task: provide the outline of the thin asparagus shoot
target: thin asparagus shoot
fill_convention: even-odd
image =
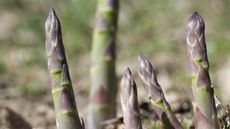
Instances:
[[[121,102],[123,114],[124,125],[124,129],[142,129],[142,126],[140,116],[140,111],[138,101],[137,89],[136,84],[132,76],[131,72],[129,68],[127,68],[127,69],[123,75],[120,86],[121,88]]]
[[[144,84],[144,87],[146,91],[148,97],[153,105],[155,106],[156,112],[158,116],[162,121],[164,128],[169,129],[183,129],[180,122],[177,119],[171,109],[171,107],[167,101],[165,97],[162,89],[157,80],[156,73],[152,65],[148,59],[141,53],[139,53],[138,58],[138,73],[140,77]]]
[[[77,109],[73,90],[69,73],[69,71],[66,59],[65,52],[62,40],[61,26],[58,18],[56,14],[54,9],[51,9],[48,16],[45,24],[46,46],[46,50],[48,61],[48,68],[51,85],[52,89],[52,93],[55,111],[56,120],[56,124],[58,129],[82,129],[84,128],[80,120]]]

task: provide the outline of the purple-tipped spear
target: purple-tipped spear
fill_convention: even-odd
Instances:
[[[48,60],[48,67],[51,84],[52,88],[52,92],[53,98],[56,117],[56,121],[57,127],[59,129],[84,129],[84,126],[83,121],[80,120],[77,109],[72,86],[65,54],[65,52],[62,40],[61,27],[59,20],[56,14],[54,9],[52,9],[49,13],[48,17],[45,24],[46,44],[46,49]]]
[[[195,116],[194,120],[195,126],[196,129],[219,129],[218,124],[214,99],[214,95],[209,75],[209,65],[205,40],[205,24],[203,18],[196,12],[188,19],[186,27],[186,40],[189,56],[189,60],[191,76],[193,94],[194,98],[194,106]]]
[[[121,101],[122,109],[123,113],[124,129],[142,129],[142,126],[140,116],[139,106],[138,102],[138,98],[136,84],[131,74],[131,72],[129,68],[127,68],[127,69],[123,75],[121,82]]]
[[[170,106],[165,97],[160,85],[159,84],[157,80],[156,73],[151,63],[150,62],[143,54],[139,53],[138,58],[138,73],[144,84],[145,89],[148,97],[152,103],[155,107],[156,112],[158,116],[161,120],[165,129],[183,129],[180,123],[175,116],[172,111]]]

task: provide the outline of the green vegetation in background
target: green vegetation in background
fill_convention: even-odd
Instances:
[[[179,0],[173,1],[166,0],[166,1],[159,0],[153,1],[149,0],[145,1],[133,0],[132,2],[128,1],[121,1],[121,13],[119,17],[119,31],[117,48],[118,52],[118,60],[119,62],[135,56],[140,51],[153,56],[160,53],[166,53],[178,55],[182,58],[178,61],[186,61],[187,54],[185,50],[184,27],[186,19],[192,12],[197,11],[202,15],[207,22],[206,26],[207,48],[209,49],[208,54],[211,66],[211,72],[214,73],[218,66],[226,62],[225,57],[229,56],[228,50],[230,49],[229,39],[230,27],[230,15],[229,11],[230,5],[230,1],[226,0],[222,1],[208,0],[198,1],[200,0],[188,1]],[[84,56],[88,54],[91,47],[93,21],[95,13],[96,4],[96,0],[73,0],[59,1],[53,0],[49,1],[43,0],[35,1],[37,0],[0,0],[0,16],[5,13],[8,12],[12,13],[16,19],[15,23],[9,36],[2,39],[0,39],[0,53],[3,57],[2,65],[8,68],[9,60],[5,58],[10,54],[5,50],[14,49],[23,49],[25,54],[30,54],[34,56],[28,60],[26,60],[20,68],[11,68],[11,70],[6,70],[4,75],[10,74],[18,69],[29,71],[30,67],[38,66],[38,71],[46,67],[44,51],[44,40],[43,27],[46,15],[50,8],[53,7],[59,12],[59,16],[62,20],[63,32],[63,37],[67,51],[67,56],[70,64],[74,64],[77,62],[77,57]],[[173,75],[177,77],[177,73],[184,73],[179,70]],[[41,80],[41,84],[46,84],[43,79],[37,78]],[[87,76],[87,72],[81,76]],[[181,85],[184,83],[182,78]],[[21,86],[26,84],[17,84]],[[130,51],[126,51],[128,47]],[[74,72],[77,72],[77,68]]]

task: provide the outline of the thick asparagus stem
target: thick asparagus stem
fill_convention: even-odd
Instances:
[[[52,88],[52,92],[54,104],[56,119],[56,124],[58,129],[82,129],[84,128],[81,123],[79,117],[77,109],[72,86],[65,54],[65,52],[62,40],[61,27],[59,20],[56,14],[54,9],[52,9],[49,13],[48,17],[45,24],[46,44],[46,49],[48,60],[48,67],[51,84]]]
[[[115,42],[117,26],[118,12],[118,0],[98,0],[96,16],[96,22],[93,35],[93,39],[91,55],[91,59],[92,63],[90,72],[91,78],[90,104],[89,108],[88,119],[88,129],[102,129],[102,121],[115,117],[116,111],[115,100],[116,102],[117,85],[115,67]]]
[[[177,119],[172,111],[170,106],[166,99],[162,90],[157,80],[156,74],[154,69],[152,65],[149,61],[144,55],[140,53],[138,56],[138,73],[144,84],[145,89],[148,96],[148,97],[154,106],[155,106],[156,112],[159,118],[162,120],[164,128],[169,129],[183,129],[180,123]]]
[[[138,102],[138,98],[136,84],[131,74],[131,72],[129,68],[128,67],[124,74],[121,81],[121,102],[123,114],[124,125],[124,129],[142,129],[142,126],[140,116],[140,111]]]
[[[219,129],[218,124],[216,110],[214,99],[214,95],[209,75],[209,65],[205,40],[205,24],[203,18],[196,12],[188,19],[186,29],[186,40],[189,56],[189,60],[191,76],[192,86],[194,101],[194,106],[195,114],[194,118],[195,128],[198,129]]]

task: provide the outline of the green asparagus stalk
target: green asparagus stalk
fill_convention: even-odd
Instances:
[[[155,107],[156,112],[158,116],[161,120],[165,129],[183,129],[180,122],[177,119],[171,109],[171,107],[167,101],[161,88],[157,80],[156,73],[152,65],[148,59],[142,54],[140,53],[138,56],[138,73],[142,81],[143,81],[146,92],[151,102]]]
[[[138,102],[138,98],[136,84],[131,74],[131,72],[129,68],[127,68],[127,69],[125,72],[121,81],[121,102],[123,114],[124,128],[125,129],[142,129],[142,126],[140,116],[140,111]]]
[[[91,80],[90,103],[88,117],[88,129],[102,129],[102,122],[105,120],[110,119],[115,117],[116,111],[115,105],[117,89],[117,85],[115,69],[115,42],[117,26],[118,12],[118,0],[98,0],[96,16],[96,22],[93,35],[92,47],[91,56],[91,63],[92,61],[90,72]]]
[[[218,125],[214,96],[213,90],[211,86],[211,83],[209,73],[209,64],[207,54],[207,50],[205,40],[205,24],[203,18],[196,12],[188,19],[186,29],[186,40],[189,56],[189,60],[191,76],[192,86],[194,101],[194,109],[195,113],[194,120],[195,128],[198,129],[219,129]]]
[[[81,123],[78,113],[74,96],[74,92],[72,86],[66,59],[65,52],[62,40],[61,26],[58,18],[56,14],[54,9],[52,9],[49,13],[48,17],[45,24],[46,44],[46,49],[48,60],[48,67],[51,84],[52,89],[52,93],[55,111],[56,119],[56,124],[58,129],[83,129],[84,127],[83,120]]]

